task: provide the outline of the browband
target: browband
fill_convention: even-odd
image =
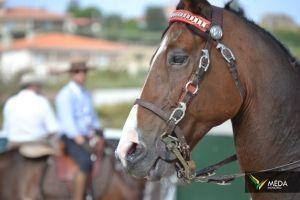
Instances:
[[[183,23],[189,24],[195,27],[203,32],[206,32],[210,30],[211,26],[212,23],[208,20],[198,15],[193,14],[193,13],[186,10],[177,10],[173,12],[170,17],[169,20],[170,23],[175,22],[185,22]]]

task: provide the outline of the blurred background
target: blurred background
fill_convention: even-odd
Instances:
[[[45,78],[47,82],[43,92],[49,98],[53,100],[57,92],[68,80],[67,74],[63,73],[68,67],[72,58],[79,57],[87,59],[89,65],[97,68],[89,76],[87,86],[93,93],[93,99],[104,125],[109,131],[112,137],[118,137],[119,132],[128,114],[134,100],[139,94],[149,68],[150,59],[160,41],[162,32],[167,26],[167,19],[179,1],[173,0],[162,1],[158,0],[129,0],[125,1],[117,0],[112,1],[108,0],[17,0],[0,0],[0,112],[6,99],[17,92],[19,88],[18,83],[21,75],[29,71],[36,73]],[[281,42],[287,46],[298,59],[300,58],[300,2],[296,0],[277,1],[263,0],[256,0],[250,1],[242,0],[236,2],[235,6],[244,8],[247,17],[253,20],[276,36]],[[230,123],[226,124],[213,130],[211,134],[198,144],[198,148],[193,152],[199,166],[203,167],[218,161],[234,152],[234,148]],[[249,199],[249,195],[245,194],[243,180],[235,181],[232,186],[213,186],[205,184],[197,184],[179,187],[177,191],[177,199]],[[235,164],[220,172],[231,172],[239,170]],[[214,5],[223,6],[228,1],[218,0],[210,1]],[[1,113],[0,122],[1,127],[2,117]]]

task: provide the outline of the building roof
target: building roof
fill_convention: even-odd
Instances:
[[[43,34],[35,36],[31,38],[15,40],[8,48],[4,48],[0,46],[0,51],[11,50],[20,50],[24,49],[39,50],[47,50],[78,51],[98,51],[111,52],[123,50],[125,47],[125,45],[120,43],[105,40],[86,37],[75,35],[60,33],[49,33],[47,34]]]
[[[44,9],[39,8],[19,7],[15,7],[11,8],[8,8],[3,10],[0,14],[0,18],[7,20],[21,20],[32,19],[40,21],[45,20],[50,20],[54,21],[59,20],[65,20],[63,19],[67,16],[64,14],[62,14],[48,11]]]

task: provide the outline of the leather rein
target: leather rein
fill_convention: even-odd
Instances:
[[[189,29],[201,37],[205,38],[206,42],[199,60],[199,64],[192,76],[186,84],[183,92],[180,97],[176,107],[170,115],[154,104],[150,102],[140,99],[135,100],[135,104],[140,106],[152,112],[168,124],[165,130],[156,143],[156,147],[159,157],[166,161],[171,161],[175,163],[178,178],[183,179],[186,183],[197,182],[215,183],[221,185],[227,185],[237,178],[244,177],[247,173],[240,173],[236,174],[215,176],[215,172],[222,167],[237,160],[237,156],[233,155],[220,162],[200,170],[196,171],[195,163],[191,158],[191,151],[189,146],[187,143],[183,132],[178,125],[182,121],[185,116],[187,108],[192,99],[199,93],[200,86],[203,79],[211,64],[210,57],[210,51],[213,43],[215,42],[217,48],[227,63],[229,70],[240,93],[241,98],[244,99],[245,94],[245,90],[241,82],[238,77],[238,73],[236,65],[236,60],[232,51],[224,44],[221,41],[223,34],[223,9],[213,6],[212,7],[212,22],[200,16],[185,10],[176,10],[171,16],[169,20],[170,24],[176,22],[181,22],[187,24]],[[269,169],[260,171],[258,172],[263,172],[275,170],[281,171],[294,169],[300,167],[300,161],[295,162]]]

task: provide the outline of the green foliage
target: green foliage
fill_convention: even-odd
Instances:
[[[167,18],[165,14],[163,9],[160,7],[148,7],[146,11],[146,21],[147,29],[153,31],[160,31],[164,30],[167,26]]]
[[[103,21],[104,22],[103,26],[104,25],[103,29],[104,28],[103,34],[106,39],[111,40],[119,40],[120,36],[119,37],[119,32],[123,30],[123,26],[124,24],[123,20],[120,15],[109,15],[108,17],[107,15]]]
[[[278,31],[274,31],[274,33],[280,40],[285,42],[285,43],[289,45],[298,46],[300,47],[300,31],[296,31],[282,30],[276,30]]]
[[[275,36],[288,47],[297,58],[300,59],[300,31],[284,30],[278,30],[274,31]]]
[[[133,19],[128,19],[130,20],[126,20],[125,19],[124,24],[123,26],[125,30],[139,30],[138,22],[137,21]]]
[[[81,17],[86,18],[94,19],[98,19],[102,17],[102,12],[97,8],[92,6],[90,7],[83,8],[79,5],[78,1],[74,0],[71,0],[67,8],[67,12],[71,13],[74,17],[81,18]]]
[[[80,11],[80,6],[78,1],[76,0],[71,0],[68,5],[67,8],[67,12],[72,13],[74,13],[78,11],[79,9]]]
[[[121,16],[119,15],[113,14],[115,15],[110,15],[105,17],[104,22],[104,27],[109,29],[113,29],[117,30],[122,28],[123,26],[123,20]]]
[[[102,13],[98,8],[92,7],[89,7],[81,9],[74,13],[74,16],[77,17],[81,17],[93,19],[98,19],[102,17]]]
[[[98,113],[102,122],[104,127],[109,128],[122,128],[127,117],[130,111],[133,104],[134,103],[123,103],[121,104],[114,105],[110,105],[102,106],[99,110],[98,108]]]
[[[107,30],[107,29],[102,32],[102,37],[112,40],[122,42],[131,42],[136,44],[153,45],[158,45],[161,39],[161,37],[162,33],[159,31],[153,32],[155,31],[147,31],[139,29],[127,29],[123,28],[125,29],[120,29],[116,31],[112,30]]]

